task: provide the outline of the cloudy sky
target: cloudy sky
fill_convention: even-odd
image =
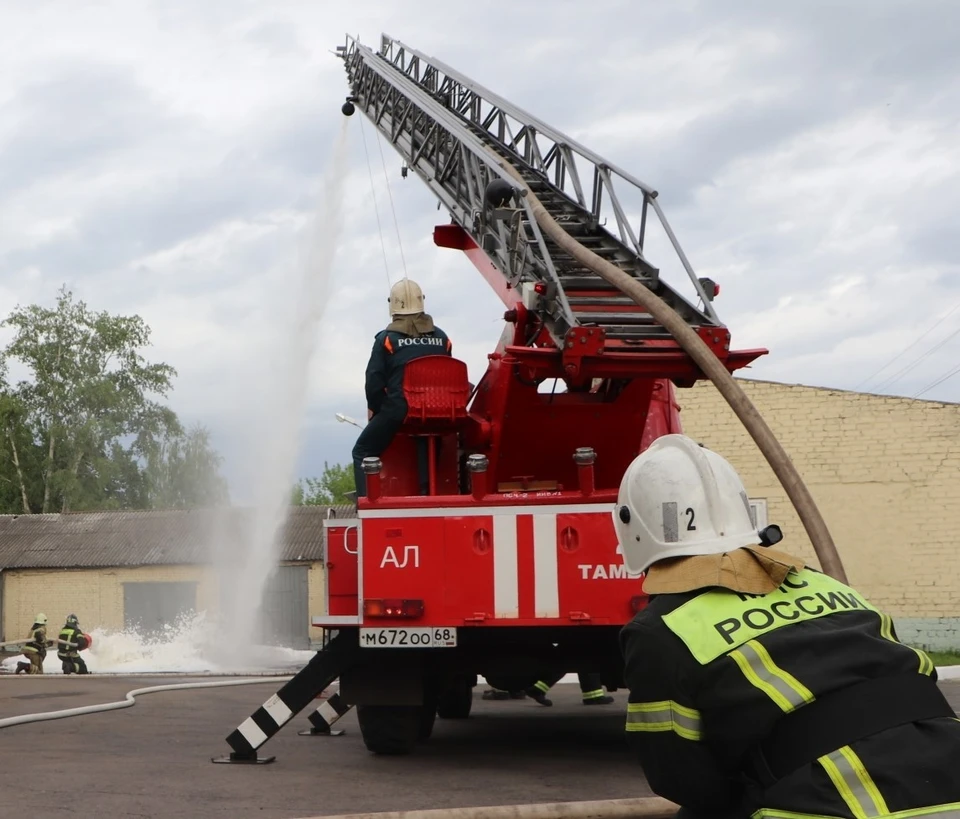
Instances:
[[[649,2],[645,0],[434,2],[251,0],[65,2],[0,0],[0,305],[52,302],[64,282],[93,308],[142,315],[153,328],[153,356],[179,370],[172,404],[184,419],[211,427],[238,497],[246,495],[263,446],[293,448],[302,413],[298,474],[317,474],[325,461],[346,462],[357,430],[334,420],[335,411],[364,417],[363,372],[373,335],[387,321],[386,287],[405,273],[422,282],[430,309],[478,380],[500,333],[502,307],[464,258],[432,246],[432,227],[448,219],[417,177],[400,178],[400,159],[361,116],[345,119],[339,109],[347,90],[342,64],[331,53],[348,31],[374,47],[383,31],[439,58],[652,184],[698,274],[714,277],[723,289],[715,305],[739,346],[766,346],[771,352],[747,373],[752,377],[960,402],[960,373],[933,386],[960,366],[960,51],[960,4],[947,0],[806,0],[796,3],[749,0]]]

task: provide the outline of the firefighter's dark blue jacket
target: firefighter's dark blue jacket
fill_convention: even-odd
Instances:
[[[365,391],[368,408],[376,414],[386,409],[394,409],[405,414],[406,406],[402,391],[404,365],[412,360],[429,355],[452,355],[452,343],[444,332],[434,325],[430,332],[417,336],[410,336],[395,330],[385,329],[376,335],[366,371]]]
[[[627,737],[655,793],[693,810],[761,819],[806,819],[811,816],[865,819],[893,814],[898,818],[960,816],[960,724],[937,688],[935,665],[925,653],[899,643],[891,617],[874,608],[861,594],[823,574],[807,569],[789,574],[780,588],[766,595],[741,594],[720,588],[656,596],[620,633],[628,691]],[[820,736],[809,736],[802,721],[805,714],[816,729]],[[852,705],[827,713],[853,692]],[[895,697],[896,691],[916,688],[918,696]],[[824,738],[835,745],[811,751]],[[883,728],[898,713],[901,724]],[[863,737],[850,743],[838,738],[849,735]],[[914,720],[934,712],[943,716]],[[784,763],[775,771],[774,758]]]

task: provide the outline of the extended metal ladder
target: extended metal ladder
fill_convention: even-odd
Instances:
[[[416,172],[452,214],[453,220],[483,249],[514,288],[527,281],[543,284],[542,317],[555,343],[561,347],[566,334],[573,326],[602,328],[606,346],[622,352],[662,351],[672,341],[668,333],[633,301],[563,251],[541,232],[529,207],[521,197],[514,206],[516,218],[495,210],[483,197],[489,182],[499,177],[517,185],[496,163],[502,157],[520,172],[529,189],[577,241],[640,280],[671,305],[692,326],[729,337],[712,306],[713,285],[696,277],[662,212],[653,189],[540,120],[431,57],[383,35],[379,53],[349,37],[339,49],[352,89],[344,112],[357,105],[402,156],[405,168]],[[663,280],[644,254],[648,215],[656,214],[703,306],[694,306]],[[633,227],[622,192],[640,201],[639,226]],[[616,225],[616,236],[600,223],[606,206]]]

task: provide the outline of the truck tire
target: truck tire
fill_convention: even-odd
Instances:
[[[467,719],[471,711],[473,698],[473,688],[472,679],[465,677],[458,677],[453,680],[449,687],[442,692],[438,700],[437,709],[438,716],[445,719]]]
[[[356,707],[359,725],[364,743],[368,750],[377,755],[402,755],[412,753],[420,735],[422,707],[418,706],[374,705],[358,705]]]

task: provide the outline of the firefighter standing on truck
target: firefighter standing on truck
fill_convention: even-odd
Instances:
[[[420,287],[412,280],[404,278],[391,288],[389,299],[392,322],[376,335],[367,368],[365,388],[368,411],[368,423],[359,436],[352,452],[357,497],[366,496],[366,482],[362,467],[363,458],[380,456],[387,448],[406,418],[408,407],[402,391],[404,366],[410,361],[426,355],[452,355],[452,344],[446,334],[434,324],[432,317],[424,312],[424,297]]]
[[[46,630],[47,618],[45,614],[38,612],[28,634],[29,641],[20,649],[29,662],[18,662],[15,674],[23,672],[30,674],[43,674],[43,663],[46,656],[48,644]]]
[[[682,435],[665,435],[634,460],[624,475],[613,515],[627,570],[646,573],[643,585],[651,601],[620,633],[629,698],[626,731],[653,792],[683,806],[681,813],[773,819],[904,817],[960,816],[960,722],[938,688],[936,669],[927,654],[899,643],[890,617],[872,606],[860,593],[769,546],[782,538],[777,526],[758,531],[751,518],[747,493],[736,471],[726,460]]]
[[[63,674],[89,674],[85,661],[78,653],[88,646],[87,636],[82,632],[76,614],[70,614],[66,619],[64,627],[59,631],[59,642],[58,657],[61,661]],[[66,643],[75,645],[75,648]]]

